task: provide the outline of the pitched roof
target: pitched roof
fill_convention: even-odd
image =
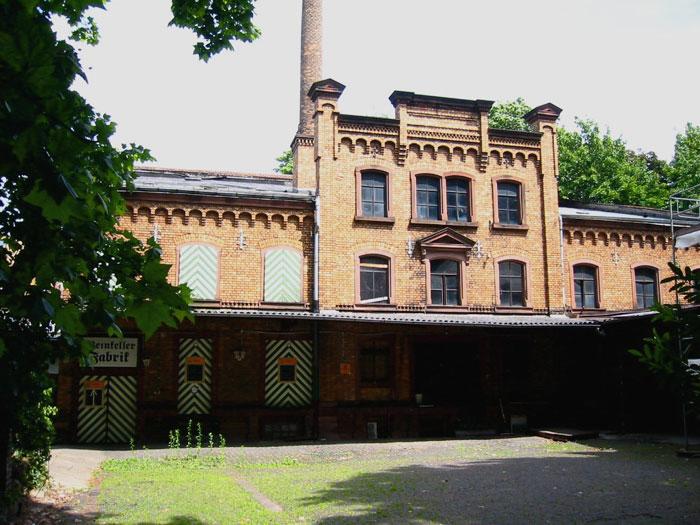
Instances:
[[[292,176],[272,173],[264,174],[235,172],[144,167],[135,167],[136,178],[134,182],[135,190],[139,192],[176,194],[205,195],[223,197],[238,197],[313,201],[314,191],[297,189],[293,187]]]
[[[616,204],[585,203],[561,199],[559,203],[559,209],[561,217],[566,220],[585,220],[609,222],[626,222],[670,226],[670,212],[664,209]],[[678,225],[687,226],[698,223],[697,219],[674,216],[674,220]]]

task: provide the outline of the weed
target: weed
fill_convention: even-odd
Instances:
[[[196,426],[197,426],[197,430],[195,438],[196,440],[196,449],[199,450],[202,448],[203,440],[203,428],[201,422],[198,422]]]
[[[188,449],[192,447],[192,421],[193,420],[189,419],[187,425],[186,444],[186,448]]]

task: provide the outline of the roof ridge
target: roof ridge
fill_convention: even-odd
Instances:
[[[285,180],[291,180],[292,176],[287,174],[277,173],[268,173],[240,172],[224,170],[199,169],[179,168],[175,168],[156,166],[137,165],[133,168],[135,172],[145,172],[167,174],[167,173],[199,175],[214,177],[247,178],[271,178]]]

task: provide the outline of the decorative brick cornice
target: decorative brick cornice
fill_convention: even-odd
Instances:
[[[293,140],[290,146],[293,151],[299,146],[306,146],[313,147],[315,140],[313,136],[305,135],[296,135]]]
[[[460,99],[444,97],[417,94],[412,92],[394,91],[389,98],[390,102],[395,106],[402,104],[410,106],[437,106],[441,108],[445,108],[454,109],[467,112],[476,112],[489,111],[494,101]]]
[[[228,225],[238,227],[242,221],[250,224],[261,223],[268,228],[275,224],[284,229],[294,226],[298,229],[311,228],[314,216],[310,213],[276,213],[259,209],[243,208],[233,208],[229,209],[217,208],[192,207],[191,203],[187,206],[163,206],[164,202],[129,201],[125,215],[134,223],[144,221],[151,223],[161,221],[168,225],[178,221],[185,225],[194,224],[205,226],[209,223],[220,227]]]

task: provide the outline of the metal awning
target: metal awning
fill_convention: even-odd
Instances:
[[[692,227],[683,229],[676,232],[675,237],[675,248],[687,248],[695,246],[700,246],[700,225]]]
[[[564,315],[548,315],[534,314],[530,315],[492,314],[483,314],[479,313],[469,314],[420,313],[394,312],[364,312],[329,310],[314,312],[302,310],[234,309],[236,308],[196,307],[192,309],[196,316],[207,317],[254,318],[265,319],[275,318],[377,323],[408,325],[433,325],[475,327],[579,327],[595,328],[601,324],[598,320],[589,318],[575,318]]]

